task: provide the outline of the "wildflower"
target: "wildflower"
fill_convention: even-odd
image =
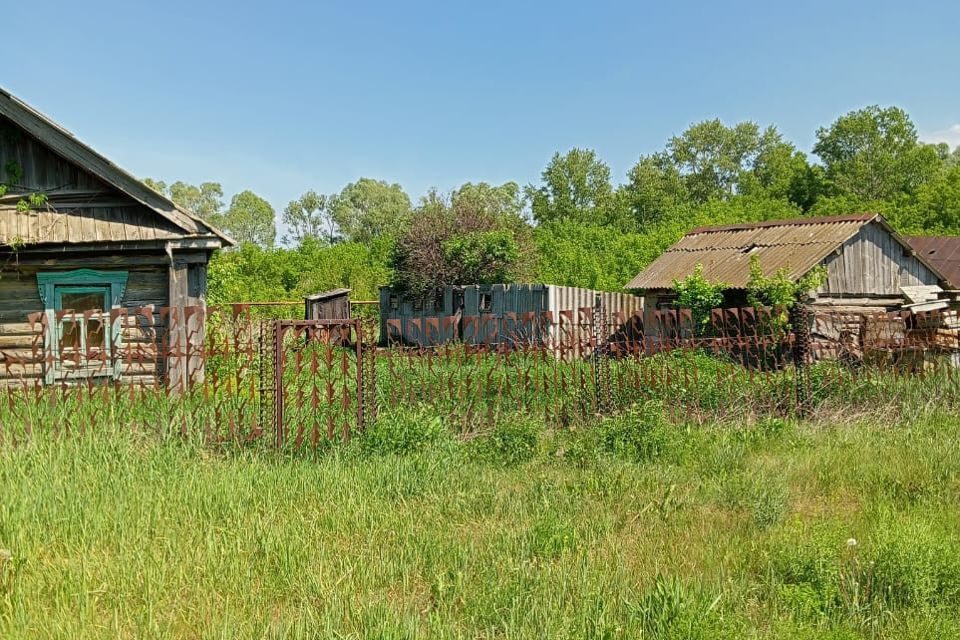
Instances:
[[[849,538],[846,543],[848,548],[852,548],[857,546],[857,540],[854,538]]]

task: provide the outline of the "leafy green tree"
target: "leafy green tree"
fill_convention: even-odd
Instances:
[[[558,220],[539,225],[534,231],[537,261],[535,281],[539,282],[612,291],[622,291],[625,284],[682,235],[683,229],[663,231],[651,230],[645,233],[625,232],[610,226],[585,225],[573,220]]]
[[[919,143],[915,125],[905,111],[896,107],[882,108],[875,105],[851,112],[841,117],[829,127],[818,129],[814,152],[824,163],[827,181],[835,195],[849,195],[865,201],[878,200],[892,200],[904,194],[913,194],[919,186],[933,178],[943,165],[942,152],[936,146]]]
[[[663,220],[643,226],[639,231],[628,231],[612,226],[582,224],[572,220],[559,220],[538,225],[534,232],[537,260],[536,281],[614,291],[622,289],[624,285],[672,244],[694,227],[715,224],[726,224],[796,217],[802,213],[799,207],[787,201],[754,196],[738,196],[727,200],[713,200],[701,205],[686,204],[673,206]]]
[[[332,220],[346,240],[366,242],[383,235],[395,235],[405,229],[411,214],[411,200],[399,184],[393,184],[368,178],[362,178],[356,182],[346,185],[339,194],[330,197],[329,204]]]
[[[221,215],[223,208],[223,199],[224,195],[221,185],[215,182],[204,182],[198,186],[179,181],[169,185],[165,182],[147,178],[142,181],[151,188],[167,197],[179,206],[211,223]]]
[[[754,122],[742,122],[730,127],[725,126],[718,118],[694,124],[679,136],[674,136],[668,141],[667,150],[671,162],[684,177],[684,181],[692,199],[697,202],[705,202],[714,198],[722,199],[731,197],[743,191],[740,187],[745,177],[760,167],[763,161],[777,156],[792,155],[793,149],[772,126],[762,131]]]
[[[711,310],[722,306],[724,298],[725,284],[711,282],[703,276],[703,264],[697,264],[693,273],[682,280],[673,280],[673,287],[677,294],[675,305],[680,308],[689,308],[694,322],[696,335],[703,335],[710,323]]]
[[[960,164],[960,144],[948,156],[945,161],[947,166],[952,168]]]
[[[248,243],[258,245],[265,248],[272,248],[275,242],[276,234],[275,213],[273,207],[265,200],[251,191],[247,190],[233,196],[229,208],[224,214],[211,218],[210,222],[218,226],[240,244]]]
[[[680,135],[670,138],[664,151],[643,157],[628,173],[628,181],[620,190],[638,226],[661,222],[677,215],[686,215],[685,205],[700,205],[717,200],[728,200],[741,196],[785,200],[795,203],[804,211],[812,205],[819,193],[819,172],[807,162],[806,156],[783,138],[773,126],[762,129],[754,122],[742,122],[730,127],[715,119],[694,124]]]
[[[341,287],[351,288],[353,298],[375,299],[380,286],[390,280],[389,264],[390,244],[379,241],[369,244],[343,242],[331,246],[313,237],[308,237],[296,248],[278,248],[268,249],[248,243],[233,251],[215,253],[208,269],[208,299],[211,304],[219,304],[252,301],[298,300],[306,295]]]
[[[693,200],[679,169],[672,161],[667,153],[658,153],[648,156],[643,156],[640,160],[627,174],[628,182],[619,189],[624,201],[631,211],[638,227],[642,229],[648,225],[655,224],[665,219],[672,210],[681,205],[689,204]]]
[[[879,213],[889,218],[896,213],[896,203],[888,200],[866,200],[858,196],[847,194],[824,196],[819,198],[809,213],[814,216],[825,216],[842,215],[856,213]]]
[[[914,198],[908,203],[903,203],[887,215],[894,226],[902,232],[921,235],[930,234],[960,235],[960,164],[954,164],[918,188]]]
[[[168,195],[168,186],[165,181],[160,180],[156,180],[149,178],[143,178],[143,183],[155,191],[165,196]]]
[[[597,158],[594,150],[574,148],[565,154],[555,154],[542,174],[542,186],[529,185],[525,190],[535,220],[540,223],[569,219],[588,224],[610,224],[619,218],[618,202],[612,186],[609,167]]]
[[[231,251],[220,251],[215,253],[208,267],[208,280],[207,297],[210,304],[221,304],[252,301],[274,301],[290,299],[301,274],[295,252],[283,249],[272,250],[250,243],[246,243]]]
[[[382,237],[368,243],[340,242],[331,246],[312,238],[306,239],[295,252],[299,275],[293,293],[298,297],[341,287],[352,288],[351,297],[355,299],[377,299],[380,287],[390,281],[391,275],[389,264],[392,248],[392,238]]]
[[[433,190],[424,197],[414,213],[408,227],[397,239],[391,262],[393,269],[392,286],[422,296],[436,287],[452,284],[473,284],[500,279],[508,281],[522,278],[530,272],[532,252],[531,229],[519,215],[500,206],[492,206],[489,198],[466,197],[467,193],[474,193],[471,188],[466,191],[462,188],[454,192],[455,197],[447,197]]]
[[[282,213],[282,220],[290,232],[290,236],[284,240],[299,244],[310,238],[317,239],[321,238],[332,245],[337,239],[336,227],[333,222],[327,197],[311,190],[306,192],[297,199],[289,202]]]
[[[459,265],[460,269],[459,282],[464,283],[491,284],[509,282],[514,279],[514,268],[520,258],[518,245],[510,231],[501,229],[488,231],[476,231],[454,236],[443,243],[444,258],[448,263]]]
[[[823,168],[818,165],[811,165],[803,152],[797,150],[790,144],[781,140],[762,146],[750,171],[743,174],[743,178],[739,187],[739,192],[745,195],[756,195],[768,198],[786,200],[796,205],[803,211],[809,211],[823,192],[824,186]]]
[[[224,194],[220,184],[213,182],[205,182],[197,186],[178,181],[169,186],[169,194],[171,199],[180,206],[206,220],[212,220],[222,212]]]
[[[478,183],[466,183],[451,193],[451,206],[456,209],[471,208],[479,212],[483,215],[504,216],[518,218],[522,215],[523,205],[519,185],[514,182],[508,182],[498,186],[482,182]]]

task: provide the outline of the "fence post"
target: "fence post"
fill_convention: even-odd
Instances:
[[[797,415],[802,418],[809,417],[811,410],[810,383],[809,377],[810,355],[810,339],[809,310],[805,304],[797,303],[790,309],[790,325],[793,335],[792,355],[795,367],[796,407]]]
[[[282,320],[273,320],[273,356],[274,392],[273,396],[274,408],[274,426],[277,449],[282,448],[285,442],[284,423],[284,402],[283,375],[284,359],[283,346],[284,332]]]
[[[377,341],[373,339],[376,335],[376,326],[370,321],[368,331],[363,332],[367,343],[363,345],[362,355],[367,358],[364,368],[364,391],[366,395],[364,429],[376,421],[378,414],[377,377],[376,371],[377,357]]]
[[[271,320],[261,320],[259,323],[257,353],[259,381],[259,429],[265,429],[268,424],[272,424],[275,431],[277,427],[275,421],[276,416],[273,402],[276,370],[274,370],[275,362],[275,351],[276,347],[274,338],[275,322]]]
[[[357,420],[357,430],[362,433],[365,429],[366,425],[367,413],[366,403],[368,390],[364,373],[364,343],[363,320],[356,317],[353,321],[353,327],[356,339],[355,354],[356,382]]]
[[[609,360],[605,356],[603,346],[605,339],[604,331],[606,326],[601,295],[597,294],[594,301],[592,317],[593,350],[591,356],[593,365],[595,404],[598,413],[605,414],[610,413],[610,375]]]

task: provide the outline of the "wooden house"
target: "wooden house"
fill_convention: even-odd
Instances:
[[[50,384],[114,381],[128,382],[162,380],[175,387],[198,375],[203,359],[172,357],[172,353],[198,347],[203,337],[207,265],[214,250],[232,243],[226,236],[110,162],[56,123],[8,93],[0,90],[0,267],[0,383],[40,382]],[[136,358],[130,356],[132,345],[143,345]]]

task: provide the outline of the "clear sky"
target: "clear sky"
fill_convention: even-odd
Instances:
[[[777,125],[787,138],[809,152],[816,129],[847,111],[870,104],[900,105],[909,111],[925,139],[960,143],[960,3],[956,2],[595,2],[221,2],[166,0],[162,2],[37,2],[5,2],[2,85],[134,174],[172,181],[221,181],[228,196],[247,187],[267,198],[277,209],[309,188],[328,194],[362,176],[400,182],[415,199],[431,186],[446,190],[466,181],[534,183],[552,154],[576,146],[595,148],[620,181],[639,155],[661,149],[668,137],[695,121],[720,116],[727,124],[746,119]]]

